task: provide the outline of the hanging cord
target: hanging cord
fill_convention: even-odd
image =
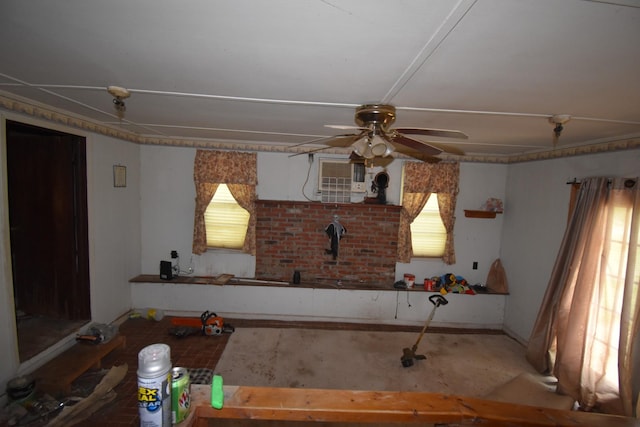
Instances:
[[[399,294],[400,290],[397,290],[396,293],[396,305],[394,319],[397,319],[398,317],[399,298]],[[410,303],[409,297],[409,293],[410,292],[406,291],[407,304],[410,309],[412,306]]]
[[[313,200],[306,195],[305,190],[306,187],[309,181],[310,176],[310,172],[312,168],[313,162],[313,154],[309,152],[309,165],[306,178],[304,184],[303,182],[302,190],[302,194],[306,200],[307,200],[311,202],[315,201]]]
[[[394,319],[397,319],[398,312],[399,300],[399,291],[396,291],[396,303],[395,314]]]

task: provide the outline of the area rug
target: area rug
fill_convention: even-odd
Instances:
[[[215,370],[223,379],[225,384],[255,386],[360,390],[407,391],[432,392],[481,397],[520,374],[525,373],[537,374],[525,359],[525,350],[522,345],[505,335],[427,333],[423,337],[415,354],[425,354],[426,360],[415,360],[413,366],[403,367],[401,361],[403,347],[411,348],[418,338],[419,333],[279,328],[241,328],[233,333]]]

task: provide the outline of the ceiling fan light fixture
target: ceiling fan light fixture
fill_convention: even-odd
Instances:
[[[374,156],[382,156],[387,157],[390,153],[389,148],[387,142],[383,138],[378,135],[374,135],[370,143],[371,151]]]
[[[382,156],[388,151],[387,146],[383,143],[379,143],[381,144],[373,145],[371,148],[371,152],[372,152],[374,156]]]
[[[365,151],[368,145],[368,143],[366,139],[361,139],[357,141],[352,145],[352,147],[354,152],[358,155],[364,157],[363,154]]]
[[[375,154],[373,154],[371,147],[372,146],[367,146],[367,147],[361,155],[366,159],[372,159],[376,157]]]

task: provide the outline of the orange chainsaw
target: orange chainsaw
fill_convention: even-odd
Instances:
[[[199,319],[195,318],[173,317],[171,323],[177,327],[171,329],[171,333],[179,337],[190,335],[196,332],[201,332],[201,334],[208,336],[220,335],[223,333],[230,333],[234,332],[233,326],[224,323],[224,319],[213,312],[206,311],[202,313]]]

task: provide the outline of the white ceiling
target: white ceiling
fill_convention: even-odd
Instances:
[[[555,114],[570,114],[556,149],[630,139],[640,137],[640,1],[533,0],[227,0],[178,1],[174,0],[101,1],[1,0],[0,11],[0,95],[36,101],[53,108],[134,133],[143,141],[208,140],[234,143],[233,147],[273,144],[286,146],[345,132],[323,126],[327,124],[352,125],[356,106],[373,102],[391,103],[397,107],[396,127],[424,127],[461,130],[469,136],[467,141],[431,139],[475,156],[514,156],[553,149],[553,126],[548,119]],[[107,85],[126,87],[131,93],[123,120],[118,120]],[[291,149],[295,150],[318,147],[312,144]]]

